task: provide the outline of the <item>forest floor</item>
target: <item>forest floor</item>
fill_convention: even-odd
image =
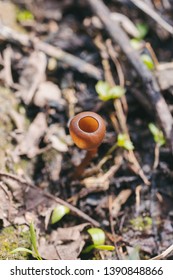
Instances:
[[[173,2],[166,0],[149,0],[143,1],[127,0],[91,1],[66,0],[62,1],[50,0],[17,0],[13,1],[0,1],[0,188],[0,259],[114,259],[173,259],[173,143],[172,139],[173,85],[173,18]],[[73,143],[69,131],[69,121],[78,113],[84,111],[96,112],[103,118],[106,125],[106,135],[95,156],[77,179],[72,175],[85,156],[86,150],[81,150]],[[22,246],[23,250],[12,251]]]

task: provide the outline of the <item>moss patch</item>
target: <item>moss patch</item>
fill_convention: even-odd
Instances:
[[[32,248],[31,247],[30,238],[29,228],[28,230],[25,226],[19,226],[16,228],[15,228],[11,226],[9,227],[7,227],[0,231],[0,260],[18,260],[29,259],[29,254],[25,252],[18,252],[14,254],[11,254],[10,252],[18,247],[24,247],[28,249]]]

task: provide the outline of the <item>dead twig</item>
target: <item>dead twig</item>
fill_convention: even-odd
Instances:
[[[82,73],[84,73],[91,77],[96,78],[94,79],[99,80],[103,77],[101,71],[94,66],[73,55],[62,50],[47,43],[42,42],[42,41],[37,38],[30,38],[29,36],[21,34],[15,31],[10,28],[0,24],[0,37],[1,37],[11,42],[15,42],[25,47],[26,47],[30,48],[34,46],[34,48],[45,53],[45,54],[58,60],[64,63],[65,63],[71,67]]]
[[[4,179],[3,178],[3,177],[9,179],[13,180],[17,182],[22,185],[30,187],[36,190],[41,193],[41,194],[54,201],[58,203],[68,207],[73,213],[87,221],[97,227],[101,226],[100,225],[100,223],[93,219],[89,216],[77,208],[73,206],[69,203],[58,197],[56,197],[53,195],[47,192],[46,192],[33,184],[29,182],[28,182],[24,179],[18,177],[18,176],[10,174],[11,173],[0,172],[0,178]]]
[[[132,193],[132,190],[130,189],[124,189],[126,190],[122,190],[112,202],[111,208],[111,212],[112,218],[116,219],[115,218],[119,215],[118,214],[120,211],[123,204],[125,204],[128,199]]]
[[[153,169],[156,169],[158,167],[160,154],[160,147],[157,143],[155,146],[154,154],[154,158]]]
[[[139,184],[136,188],[135,192],[136,198],[136,213],[138,214],[139,213],[139,209],[141,201],[140,195],[141,197],[141,192],[142,186],[140,185]]]
[[[132,3],[140,9],[154,20],[167,31],[171,34],[173,35],[173,26],[172,26],[168,23],[153,9],[152,8],[152,7],[147,5],[144,1],[138,0],[131,0]]]
[[[150,259],[151,260],[159,260],[164,259],[170,255],[173,251],[173,245],[172,245],[165,250],[165,251],[158,255]]]

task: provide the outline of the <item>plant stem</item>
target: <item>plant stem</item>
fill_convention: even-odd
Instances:
[[[80,164],[80,165],[77,166],[74,172],[74,173],[73,177],[76,178],[77,178],[77,177],[82,175],[86,166],[88,165],[91,160],[96,154],[98,149],[96,148],[97,149],[88,150],[85,157]]]

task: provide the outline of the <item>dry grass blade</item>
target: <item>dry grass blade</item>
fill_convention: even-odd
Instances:
[[[154,20],[167,31],[171,34],[173,34],[173,26],[172,26],[168,23],[154,10],[143,1],[139,0],[131,0],[131,2],[132,2],[140,9],[148,15]]]
[[[165,251],[158,255],[150,259],[151,260],[159,260],[167,258],[173,251],[173,245],[172,245],[165,250]]]
[[[130,189],[125,189],[124,191],[123,189],[113,201],[111,207],[111,214],[113,218],[116,218],[118,215],[119,211],[120,211],[123,204],[125,204],[128,199],[132,193],[132,190]]]

